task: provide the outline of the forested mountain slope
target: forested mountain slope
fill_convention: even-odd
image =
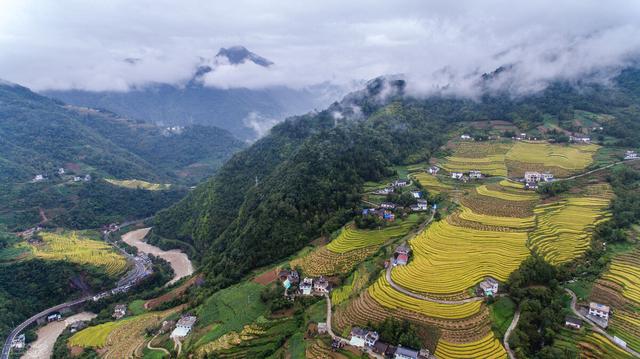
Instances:
[[[159,235],[189,241],[204,253],[205,268],[210,284],[215,288],[237,281],[251,268],[267,264],[294,252],[321,234],[330,232],[351,219],[358,205],[363,183],[391,175],[390,165],[416,163],[427,160],[447,139],[446,134],[457,126],[470,121],[497,119],[513,122],[520,130],[535,133],[550,118],[565,128],[575,128],[572,115],[578,110],[611,115],[598,140],[629,146],[639,144],[640,125],[637,120],[640,109],[638,81],[640,74],[637,70],[626,70],[619,75],[614,86],[556,83],[536,95],[514,98],[506,92],[487,92],[476,101],[452,97],[436,96],[417,99],[404,93],[404,81],[377,79],[369,83],[366,89],[348,96],[342,101],[319,113],[290,119],[272,129],[271,133],[246,150],[233,156],[210,181],[200,186],[179,203],[156,216],[156,231]],[[493,79],[489,77],[482,80],[487,87]]]

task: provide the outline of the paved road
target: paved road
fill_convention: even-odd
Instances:
[[[576,306],[577,298],[574,292],[567,288],[565,290],[571,297],[571,308],[574,314],[583,320],[591,325],[593,330],[603,335],[609,339],[613,344],[617,345],[612,336],[598,326],[592,321],[577,310]],[[627,347],[623,347],[619,346],[619,347],[635,357],[640,358],[640,353],[637,352]]]
[[[330,296],[328,294],[324,294],[327,304],[326,322],[327,326],[327,331],[333,340],[338,340],[348,345],[350,341],[347,339],[339,336],[334,333],[332,329],[332,305]],[[384,357],[374,352],[373,352],[372,348],[366,347],[360,349],[365,351],[369,356],[380,359],[384,359]]]
[[[516,327],[518,323],[520,316],[520,308],[518,308],[515,313],[511,323],[504,335],[503,344],[506,351],[510,359],[516,359],[516,357],[512,349],[511,349],[508,341],[510,336],[512,332]]]
[[[615,162],[606,166],[602,167],[589,171],[573,176],[562,179],[558,179],[558,181],[565,180],[571,180],[573,179],[582,177],[593,173],[601,171],[619,164],[640,160],[640,158],[636,158],[636,159],[623,160],[621,161]]]
[[[26,320],[11,331],[4,344],[0,359],[8,359],[10,354],[12,342],[23,330],[41,318],[55,312],[78,305],[87,301],[92,300],[93,296],[84,296],[84,297],[71,301],[66,302],[44,310],[34,315]],[[125,275],[118,283],[116,288],[111,291],[101,293],[106,297],[110,295],[114,292],[126,290],[126,289],[151,273],[144,261],[137,257],[131,255],[110,241],[109,242],[111,232],[107,232],[103,234],[106,241],[112,244],[119,250],[130,260],[134,263],[134,267],[129,271]],[[131,221],[123,224],[123,227],[135,223],[140,221]]]

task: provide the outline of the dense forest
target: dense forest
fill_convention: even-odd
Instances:
[[[575,110],[612,115],[603,132],[611,141],[610,145],[636,145],[640,143],[640,126],[635,120],[640,111],[638,93],[640,70],[628,70],[621,73],[613,87],[596,84],[555,84],[538,94],[514,98],[505,93],[487,90],[479,100],[434,95],[425,99],[406,96],[404,81],[380,78],[372,81],[361,91],[350,94],[342,101],[319,113],[289,119],[273,128],[269,135],[232,157],[213,178],[200,186],[179,203],[156,216],[155,231],[162,237],[180,239],[192,245],[203,254],[210,285],[215,289],[239,280],[251,268],[272,262],[299,249],[317,236],[330,232],[352,218],[363,183],[390,175],[388,168],[392,164],[409,164],[427,160],[447,138],[443,135],[463,122],[484,119],[498,119],[510,121],[524,131],[535,130],[547,115],[556,119],[564,126],[572,126],[570,119]]]

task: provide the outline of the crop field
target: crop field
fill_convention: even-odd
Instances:
[[[349,278],[349,283],[345,284],[339,288],[335,289],[331,292],[331,299],[333,305],[337,305],[347,300],[353,291],[355,286],[356,286],[360,283],[360,279],[364,277],[360,275],[359,271],[355,271]]]
[[[613,259],[607,272],[603,275],[603,279],[613,282],[622,287],[622,295],[640,307],[640,251],[636,250],[636,251],[618,256]]]
[[[534,201],[513,201],[505,200],[494,197],[483,196],[479,195],[474,191],[470,191],[469,194],[460,198],[460,203],[466,207],[471,208],[476,213],[490,216],[505,217],[530,217],[534,215],[533,209],[534,209],[536,202]]]
[[[535,216],[525,217],[522,218],[518,217],[507,217],[493,216],[475,213],[471,209],[461,205],[462,209],[458,216],[465,220],[475,222],[486,225],[500,227],[506,227],[515,230],[520,230],[524,231],[534,227],[535,225]]]
[[[421,173],[417,173],[410,175],[417,181],[425,188],[430,192],[436,194],[449,190],[453,188],[451,185],[441,182],[436,176],[423,172],[419,172]]]
[[[395,268],[392,274],[393,280],[400,285],[412,291],[425,293],[446,294],[459,293],[475,285],[487,276],[491,276],[503,282],[511,274],[529,254],[526,244],[526,233],[518,232],[500,232],[486,231],[454,226],[445,221],[440,221],[432,224],[429,228],[418,235],[410,242],[415,257],[408,265]],[[439,278],[436,280],[420,280],[420,278]]]
[[[355,225],[348,225],[344,227],[338,237],[336,238],[327,245],[327,249],[336,253],[343,253],[372,246],[378,246],[392,238],[404,236],[413,228],[416,226],[423,217],[417,214],[412,214],[400,223],[394,223],[381,229],[373,230],[365,230],[356,228]]]
[[[534,192],[521,191],[513,189],[510,190],[506,189],[510,187],[505,188],[497,186],[492,186],[482,185],[477,187],[476,186],[476,191],[479,195],[491,197],[509,201],[530,201],[538,199],[538,195]]]
[[[615,313],[610,322],[610,327],[615,333],[615,335],[621,338],[626,342],[628,346],[637,351],[640,351],[640,313],[618,308]]]
[[[434,318],[451,319],[460,319],[472,316],[480,311],[481,307],[481,302],[473,302],[462,304],[446,305],[422,300],[411,297],[399,292],[394,289],[387,283],[385,278],[381,277],[376,283],[369,288],[369,294],[384,307],[395,309],[401,308],[410,310],[417,313]]]
[[[599,333],[591,332],[582,339],[582,340],[576,344],[580,352],[580,358],[597,359],[605,358],[610,359],[630,359],[634,357],[617,346]]]
[[[325,246],[316,249],[304,257],[295,259],[290,262],[291,267],[300,266],[303,272],[310,276],[331,275],[339,273],[348,273],[357,265],[366,259],[372,254],[377,251],[378,247],[368,247],[354,250],[344,253],[338,253],[328,250]]]
[[[537,164],[549,169],[558,168],[573,172],[587,168],[593,161],[593,157],[600,146],[594,145],[557,145],[546,143],[534,143],[518,141],[513,146],[506,154],[506,160],[529,164]],[[509,168],[510,175],[513,171]]]
[[[506,179],[499,181],[499,185],[503,187],[509,187],[519,189],[524,189],[524,184],[520,182],[517,182]]]
[[[499,154],[497,155],[489,155],[485,157],[478,158],[451,156],[447,157],[441,165],[442,168],[449,172],[467,172],[473,170],[478,170],[485,174],[496,176],[507,176],[507,168],[505,164],[505,154]]]
[[[106,345],[108,336],[110,335],[112,331],[132,320],[135,317],[133,317],[113,322],[109,322],[87,328],[78,332],[71,337],[67,343],[71,346],[77,346],[84,347],[101,348]]]
[[[534,211],[537,216],[537,228],[530,234],[529,243],[531,247],[544,256],[546,260],[553,264],[559,264],[576,258],[583,254],[585,250],[589,248],[591,240],[591,232],[596,225],[610,216],[604,212],[609,203],[605,198],[569,198],[556,202],[537,206]]]
[[[127,263],[124,257],[116,252],[111,246],[102,241],[91,239],[77,232],[72,232],[56,233],[46,232],[40,233],[44,243],[40,245],[33,245],[33,253],[36,257],[48,260],[62,260],[83,265],[93,265],[104,269],[106,273],[112,276],[116,276],[127,270]]]
[[[488,359],[507,358],[507,354],[499,340],[494,337],[493,333],[490,334],[478,341],[463,344],[453,343],[449,343],[443,340],[439,340],[435,353],[436,357],[440,359],[463,359],[484,358]]]
[[[124,180],[108,179],[104,179],[109,183],[116,186],[123,187],[131,189],[138,189],[138,188],[151,191],[168,190],[171,186],[171,184],[163,184],[151,183],[146,181],[133,179],[134,180]]]

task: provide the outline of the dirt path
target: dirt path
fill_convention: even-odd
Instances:
[[[170,356],[170,352],[166,349],[161,347],[154,347],[151,345],[152,341],[158,336],[157,334],[148,342],[147,347],[150,350],[160,351],[167,355],[168,356]]]
[[[53,322],[41,327],[37,332],[38,337],[36,341],[32,343],[30,347],[27,351],[21,358],[24,359],[37,359],[48,358],[52,356],[55,342],[62,333],[66,327],[77,321],[88,321],[96,317],[96,314],[88,312],[83,312],[67,318],[63,321]]]
[[[577,298],[574,292],[567,288],[564,289],[571,297],[571,308],[574,314],[583,320],[591,325],[593,331],[597,332],[603,335],[609,339],[613,344],[624,350],[635,357],[640,358],[640,353],[633,350],[631,348],[618,346],[614,340],[613,336],[612,336],[595,324],[588,318],[586,317],[576,308]]]
[[[515,313],[511,323],[504,335],[503,344],[506,351],[510,359],[516,359],[515,355],[509,344],[509,338],[512,332],[516,327],[518,323],[520,316],[520,308],[518,308]]]
[[[173,279],[166,284],[169,285],[174,283],[182,278],[193,274],[194,270],[192,264],[186,254],[176,249],[165,251],[159,248],[149,244],[143,241],[144,237],[148,234],[151,228],[150,227],[132,231],[122,235],[122,240],[126,243],[137,248],[141,252],[154,255],[162,258],[169,262],[174,271],[175,274]]]

